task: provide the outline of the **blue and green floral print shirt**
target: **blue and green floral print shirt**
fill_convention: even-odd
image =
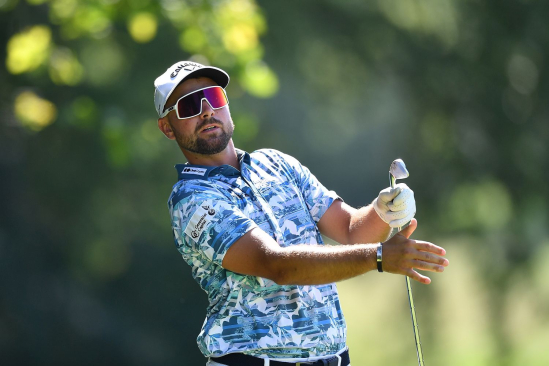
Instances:
[[[299,244],[322,245],[323,241],[316,224],[338,195],[334,192],[327,190],[312,174],[293,157],[274,150],[262,149],[250,154],[237,150],[242,171],[228,165],[215,167],[184,164],[176,165],[180,179],[174,186],[168,202],[176,246],[186,262],[191,266],[193,277],[208,295],[209,305],[205,321],[197,340],[200,349],[206,357],[216,357],[235,352],[241,352],[255,356],[297,361],[305,361],[334,354],[346,347],[346,328],[335,283],[311,286],[286,285],[282,286],[266,278],[238,274],[222,268],[223,258],[230,246],[252,228],[261,228],[283,247]]]

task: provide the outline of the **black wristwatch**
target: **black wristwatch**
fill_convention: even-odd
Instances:
[[[377,247],[377,256],[376,254],[377,262],[377,266],[378,272],[383,272],[382,259],[382,243],[380,242]]]

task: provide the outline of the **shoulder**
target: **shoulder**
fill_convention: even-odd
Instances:
[[[265,149],[260,149],[256,150],[250,154],[251,157],[256,159],[267,158],[281,159],[284,154],[283,153],[279,151],[274,149],[264,148]]]
[[[214,181],[199,179],[192,179],[188,180],[180,180],[174,185],[168,201],[168,206],[172,208],[179,203],[186,202],[195,202],[198,204],[203,201],[208,200],[214,200],[225,199],[227,198],[218,185]]]
[[[282,164],[287,167],[291,168],[295,168],[297,165],[301,165],[297,159],[290,155],[275,149],[259,149],[250,154],[253,160],[255,160],[263,162],[268,161],[273,164]]]

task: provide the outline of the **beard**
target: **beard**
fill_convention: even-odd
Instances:
[[[213,155],[222,152],[227,146],[232,137],[234,130],[234,125],[231,119],[229,119],[229,123],[225,124],[213,117],[206,119],[196,128],[196,134],[189,136],[182,136],[173,129],[178,144],[180,148],[191,152],[203,155]],[[215,136],[209,136],[205,138],[198,136],[198,133],[206,124],[216,123],[221,125],[221,132]]]

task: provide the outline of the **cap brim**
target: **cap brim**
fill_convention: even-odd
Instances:
[[[228,84],[230,79],[228,75],[220,69],[206,66],[206,67],[201,68],[192,72],[187,75],[180,81],[178,85],[182,82],[191,78],[202,77],[207,77],[211,79],[224,89]]]

